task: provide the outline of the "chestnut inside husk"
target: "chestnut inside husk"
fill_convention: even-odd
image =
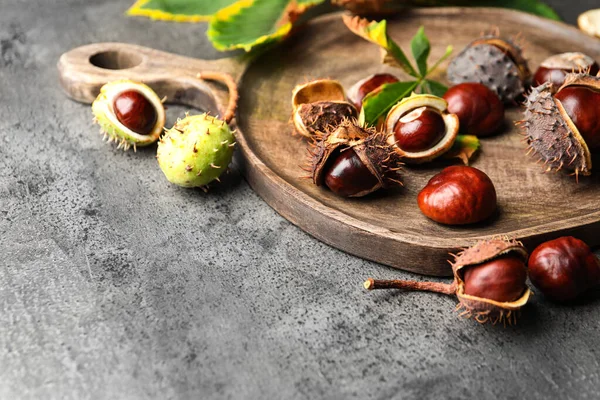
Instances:
[[[523,245],[518,241],[494,240],[482,241],[454,256],[455,260],[451,264],[454,277],[454,281],[450,284],[434,282],[395,280],[379,280],[369,279],[364,283],[364,287],[369,290],[394,288],[408,290],[428,291],[457,296],[459,303],[456,309],[462,311],[460,315],[468,318],[473,317],[477,322],[495,324],[499,322],[511,324],[516,323],[516,314],[528,301],[532,291],[526,286],[527,270],[526,265],[528,254]]]

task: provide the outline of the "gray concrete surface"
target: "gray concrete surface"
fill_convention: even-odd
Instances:
[[[73,47],[97,41],[126,41],[195,57],[220,57],[207,43],[204,24],[172,24],[122,16],[130,1],[47,0],[0,0],[0,399],[115,399],[119,398],[276,399],[422,399],[426,398],[529,399],[596,399],[600,397],[600,302],[593,300],[577,306],[554,306],[537,295],[523,314],[518,327],[483,326],[459,319],[453,312],[456,299],[432,294],[365,293],[360,285],[367,276],[410,278],[407,274],[349,256],[316,241],[280,217],[255,194],[235,171],[210,193],[181,189],[167,183],[156,164],[153,148],[125,154],[103,144],[91,123],[90,108],[67,99],[59,89],[55,64],[60,54]],[[576,14],[598,2],[552,1],[573,23]],[[182,110],[174,107],[168,111],[171,122]]]

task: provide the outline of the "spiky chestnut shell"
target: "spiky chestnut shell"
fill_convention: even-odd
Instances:
[[[521,242],[497,239],[486,241],[482,241],[471,247],[457,254],[452,265],[456,287],[456,294],[460,302],[459,307],[464,309],[463,314],[468,317],[472,316],[480,323],[490,322],[494,323],[506,321],[510,323],[516,319],[515,313],[528,302],[531,292],[525,283],[527,275],[526,268],[528,254]],[[514,300],[506,301],[499,301],[484,297],[466,293],[465,276],[466,271],[488,262],[502,258],[503,257],[513,257],[522,262],[523,272],[514,267],[516,277],[502,276],[502,280],[507,282],[511,286],[507,290],[514,291],[514,286],[523,287],[523,292],[517,295]]]
[[[487,86],[499,96],[504,103],[512,103],[524,93],[525,86],[531,75],[527,62],[523,56],[521,48],[513,42],[493,35],[487,35],[472,42],[460,53],[453,59],[448,68],[447,73],[449,81],[456,85],[461,83],[470,82],[480,83]]]
[[[343,119],[350,118],[356,118],[358,113],[354,106],[346,100],[346,94],[340,82],[329,79],[319,79],[294,87],[292,94],[292,116],[291,120],[296,132],[306,137],[310,138],[318,132],[324,132],[336,127]]]
[[[450,149],[454,143],[458,134],[459,128],[459,118],[454,114],[450,114],[447,109],[448,103],[443,99],[439,97],[427,94],[413,94],[410,97],[403,99],[388,112],[385,122],[385,131],[388,135],[388,143],[406,163],[417,164],[430,161],[440,156]],[[431,148],[419,151],[409,151],[401,147],[400,142],[394,134],[398,123],[406,116],[415,111],[423,108],[437,112],[443,120],[445,128],[441,139],[435,141]]]
[[[548,82],[533,89],[527,97],[525,104],[524,117],[520,122],[529,148],[528,154],[532,154],[545,164],[547,171],[554,171],[565,170],[577,175],[590,175],[592,168],[591,152],[584,138],[573,121],[569,116],[562,103],[553,95],[552,84]],[[600,91],[600,78],[582,74],[568,74],[565,80],[565,84],[559,89],[558,93],[565,88],[574,87],[582,87]],[[585,107],[590,107],[589,114],[596,115],[592,109],[597,104],[584,104]]]
[[[348,192],[342,189],[335,192],[351,197],[361,197],[371,193],[381,188],[387,188],[393,186],[401,185],[400,175],[399,171],[402,165],[400,158],[387,142],[387,135],[372,129],[366,129],[358,126],[354,120],[345,120],[334,130],[319,136],[314,142],[309,162],[312,179],[317,186],[328,184],[327,180],[332,171],[332,165],[337,161],[342,152],[352,151],[368,171],[374,179],[373,184],[363,190]],[[340,179],[335,187],[343,188],[345,177],[335,177]],[[356,175],[348,175],[349,180],[355,179]],[[355,183],[347,181],[347,186]]]
[[[119,148],[127,150],[132,146],[135,151],[137,146],[147,146],[157,141],[165,125],[165,112],[161,100],[151,88],[144,84],[128,80],[120,80],[105,84],[101,89],[99,94],[92,104],[92,110],[94,117],[94,121],[100,125],[100,132],[108,142],[116,142]],[[151,108],[154,108],[155,113],[152,124],[146,120],[152,117]],[[141,118],[146,121],[135,121],[136,117]]]
[[[159,166],[169,181],[183,187],[202,187],[216,179],[225,171],[231,161],[234,150],[235,139],[231,130],[225,122],[206,114],[187,116],[178,122],[162,136],[158,145],[157,156]]]

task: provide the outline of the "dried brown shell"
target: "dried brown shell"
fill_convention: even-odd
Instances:
[[[317,102],[301,104],[293,111],[292,122],[296,131],[302,135],[310,138],[318,132],[326,132],[338,126],[344,119],[351,118],[356,118],[358,115],[356,108],[348,102],[342,101],[319,101]]]
[[[552,83],[546,83],[533,89],[527,98],[525,104],[524,119],[520,121],[529,149],[528,153],[539,157],[539,161],[547,165],[546,171],[558,171],[562,169],[569,171],[576,175],[591,175],[592,163],[591,153],[584,139],[573,122],[564,109],[560,101],[553,97]],[[582,86],[596,89],[600,89],[600,78],[590,76],[586,74],[568,74],[563,85],[559,91],[568,86]]]
[[[430,161],[440,156],[449,150],[453,145],[459,132],[459,118],[454,114],[450,114],[447,109],[448,105],[444,99],[439,97],[427,94],[413,94],[410,97],[403,99],[388,112],[385,122],[385,130],[388,135],[388,142],[406,163],[417,164]],[[394,136],[394,128],[397,122],[405,115],[416,109],[424,106],[438,111],[444,120],[446,129],[444,136],[436,145],[426,151],[416,152],[406,152],[396,145],[396,140]]]
[[[358,113],[354,106],[346,100],[346,95],[343,87],[339,81],[328,79],[319,79],[294,87],[292,95],[292,116],[291,120],[296,132],[304,136],[309,138],[319,131],[324,132],[336,127],[344,118],[356,118]]]
[[[320,187],[324,182],[324,177],[329,161],[342,151],[352,148],[363,163],[380,183],[369,190],[358,193],[352,197],[362,197],[379,189],[393,186],[402,185],[399,172],[402,165],[401,159],[387,142],[387,135],[372,129],[363,128],[357,125],[355,120],[345,120],[334,130],[318,136],[314,142],[309,163],[313,183]]]

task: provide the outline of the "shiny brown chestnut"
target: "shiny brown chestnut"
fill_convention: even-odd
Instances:
[[[339,195],[348,197],[355,196],[360,193],[369,192],[379,185],[379,180],[367,167],[352,148],[347,148],[340,153],[331,163],[326,169],[324,176],[324,183],[330,190]]]
[[[532,283],[547,297],[560,302],[574,300],[591,288],[600,284],[600,262],[586,243],[576,238],[568,236],[543,243],[534,250],[529,260],[529,276]]]
[[[537,86],[541,85],[546,82],[552,83],[552,89],[555,93],[565,82],[565,79],[568,73],[577,72],[581,72],[593,75],[597,75],[599,71],[599,66],[592,58],[582,53],[576,52],[570,52],[554,55],[548,58],[541,63],[533,78],[533,83]]]
[[[116,116],[119,122],[129,129],[139,134],[146,135],[151,133],[155,125],[157,118],[157,112],[153,104],[141,93],[135,90],[129,90],[121,93],[114,99],[113,108]]]
[[[419,152],[433,148],[444,137],[445,131],[445,122],[439,112],[429,107],[423,106],[416,109],[399,119],[394,128],[394,136],[396,140],[396,145],[401,149],[408,152]]]
[[[591,150],[600,148],[600,92],[591,88],[580,86],[568,86],[562,88],[555,94],[555,98],[559,100],[567,114],[570,118],[585,141],[589,149]]]
[[[469,267],[464,271],[465,294],[483,298],[487,298],[499,302],[507,302],[516,300],[522,295],[526,288],[527,270],[525,263],[521,257],[509,256],[503,256],[479,265]]]
[[[448,111],[458,116],[460,123],[460,133],[479,136],[487,136],[496,133],[502,125],[504,120],[504,106],[497,94],[486,86],[479,83],[463,83],[454,86],[449,89],[443,97],[448,103]]]
[[[496,190],[490,178],[483,172],[475,168],[467,166],[452,166],[446,168],[430,179],[428,183],[421,191],[418,196],[418,205],[425,216],[439,223],[450,225],[462,225],[476,223],[487,219],[495,212],[497,204]]]
[[[382,85],[390,83],[395,83],[399,81],[397,77],[391,74],[385,73],[381,73],[372,75],[359,81],[352,86],[348,92],[348,97],[351,103],[355,106],[357,110],[361,110],[363,99],[369,94],[379,89]]]

